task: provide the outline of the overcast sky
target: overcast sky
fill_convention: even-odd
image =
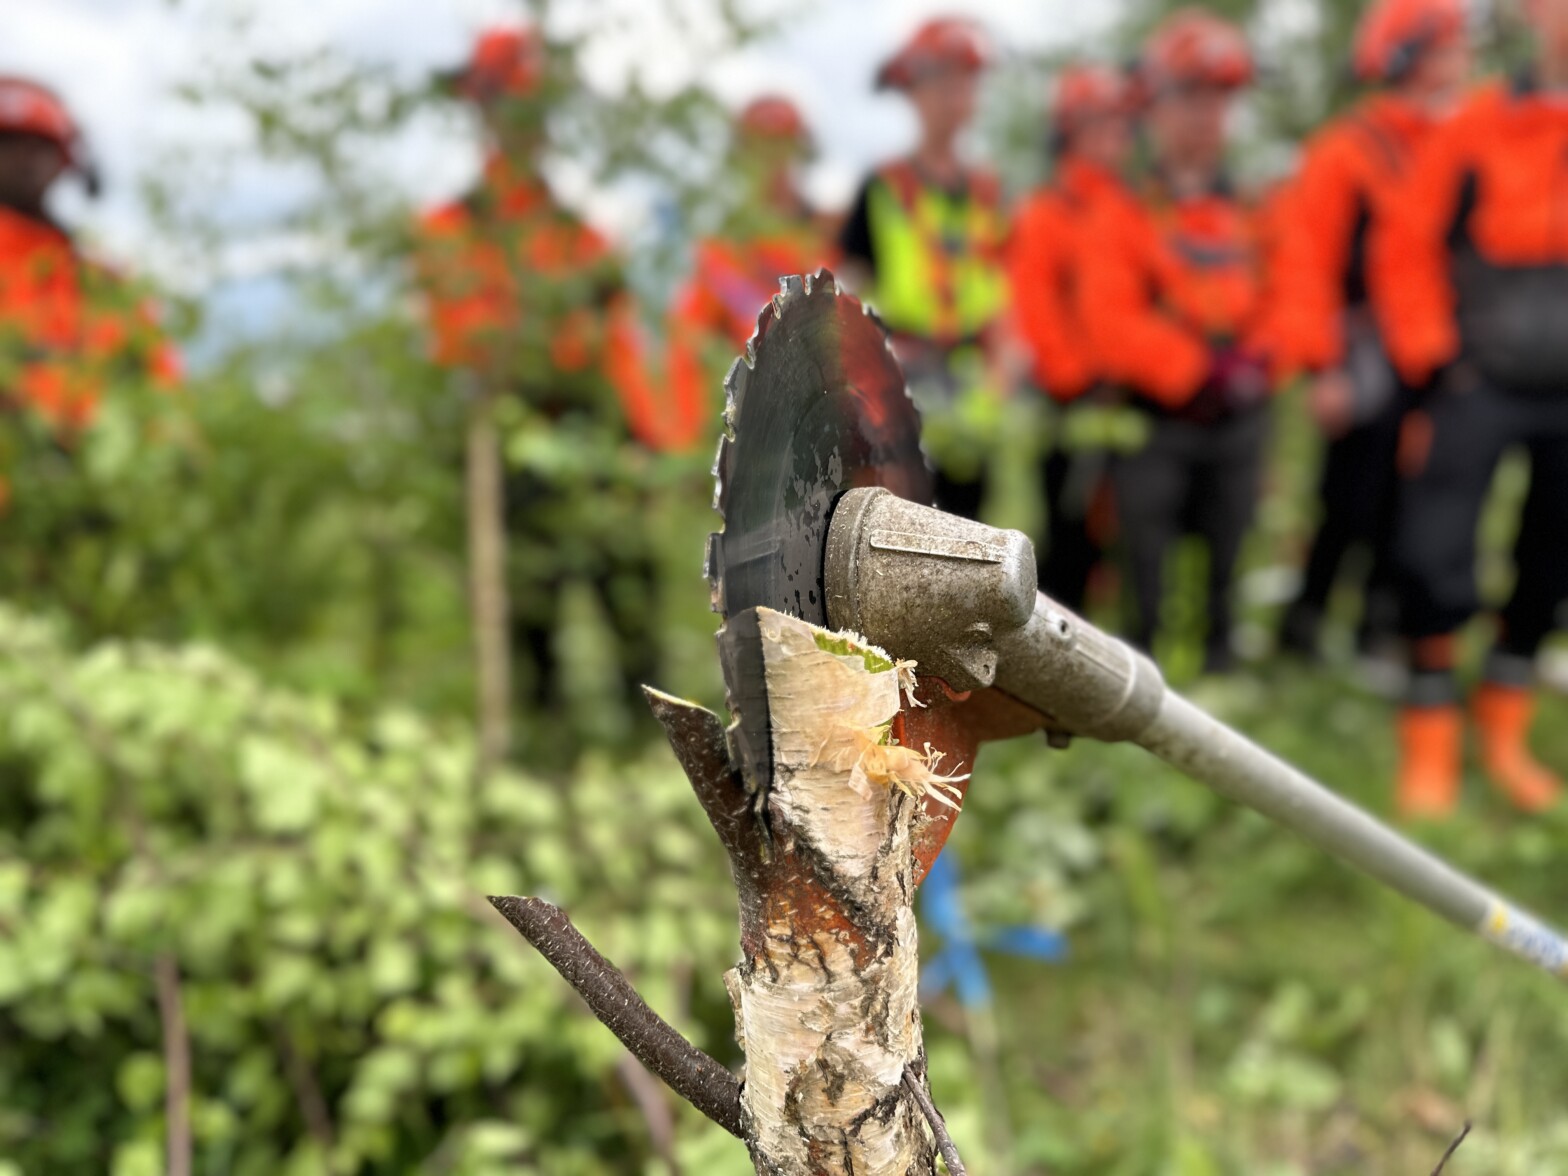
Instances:
[[[151,230],[141,202],[139,178],[177,153],[232,152],[247,141],[248,126],[220,109],[194,108],[177,98],[175,88],[208,68],[261,55],[293,57],[301,50],[328,47],[412,77],[461,61],[476,31],[490,24],[516,22],[521,10],[515,0],[0,0],[0,71],[36,77],[61,93],[78,117],[107,182],[103,198],[89,203],[78,189],[62,190],[55,210],[106,256],[170,282],[181,277]],[[803,105],[820,147],[820,160],[807,180],[812,194],[825,204],[843,203],[866,168],[909,143],[913,124],[898,98],[870,93],[870,77],[884,54],[923,19],[937,13],[968,13],[988,26],[1003,47],[1026,52],[1095,42],[1117,6],[1076,0],[800,0],[787,0],[790,14],[777,37],[719,59],[684,40],[665,15],[669,6],[640,0],[556,0],[564,18],[588,19],[596,32],[583,63],[592,81],[613,87],[635,69],[646,85],[674,87],[694,78],[734,104],[764,90],[785,90]],[[388,147],[379,162],[387,184],[420,205],[451,196],[469,185],[478,159],[471,136],[429,119]],[[220,219],[242,225],[287,202],[299,178],[259,160],[248,160],[229,183],[212,191]],[[649,211],[605,193],[586,210],[611,233],[630,233]],[[230,31],[237,11],[261,16],[242,44]],[[698,14],[710,11],[714,0],[671,0]],[[774,14],[786,0],[742,0]]]
[[[477,29],[516,17],[518,6],[505,0],[247,0],[265,18],[251,45],[228,45],[226,16],[248,5],[246,0],[0,0],[0,70],[37,77],[61,92],[81,120],[110,185],[104,198],[92,206],[70,193],[62,211],[118,253],[135,252],[142,228],[136,180],[141,170],[180,149],[231,143],[238,130],[216,114],[188,109],[171,91],[215,55],[328,46],[414,75],[460,60]],[[1030,50],[1089,39],[1105,22],[1106,5],[1047,0],[1022,4],[996,0],[865,0],[798,4],[779,37],[722,60],[696,60],[668,22],[647,12],[664,7],[635,0],[582,0],[605,32],[586,63],[603,80],[613,80],[634,64],[653,85],[679,83],[695,75],[727,100],[738,101],[766,88],[793,92],[814,124],[823,159],[812,182],[825,198],[844,197],[857,174],[912,132],[899,100],[869,93],[868,78],[885,51],[924,17],[937,12],[967,12],[983,20],[1005,45]],[[438,198],[464,186],[473,167],[472,145],[435,138],[402,145],[390,162],[417,201]],[[252,183],[287,185],[287,176],[261,173]],[[621,21],[597,19],[607,11],[619,14]]]

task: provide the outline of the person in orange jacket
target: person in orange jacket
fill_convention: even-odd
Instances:
[[[97,183],[79,129],[61,100],[41,84],[17,77],[0,77],[0,403],[8,412],[31,415],[55,438],[65,443],[93,422],[106,387],[119,378],[142,379],[154,385],[170,385],[179,377],[177,355],[161,333],[149,304],[113,273],[84,257],[71,235],[50,216],[45,203],[56,182],[73,169],[96,191]],[[5,484],[0,501],[9,500],[10,488]]]
[[[924,23],[877,72],[876,88],[896,90],[909,100],[919,122],[919,140],[912,154],[879,167],[862,185],[839,235],[839,252],[845,278],[880,314],[926,421],[926,441],[936,467],[936,500],[943,509],[975,518],[985,498],[988,441],[975,435],[984,431],[986,413],[1011,381],[1005,321],[1009,301],[1004,252],[1007,225],[997,178],[964,162],[959,151],[959,138],[974,118],[979,79],[993,56],[988,39],[972,21],[940,17]]]
[[[669,331],[669,376],[676,403],[694,407],[682,416],[700,426],[684,443],[711,443],[721,407],[713,372],[726,370],[755,330],[758,315],[778,291],[781,276],[814,273],[825,260],[824,233],[796,183],[796,169],[811,150],[811,137],[799,108],[785,96],[764,95],[748,103],[736,116],[731,164],[733,181],[744,190],[743,215],[725,234],[704,238],[696,244],[693,272],[676,296]]]
[[[1535,812],[1558,802],[1561,782],[1532,756],[1526,743],[1534,712],[1534,663],[1568,593],[1568,316],[1568,0],[1523,0],[1536,45],[1534,64],[1518,80],[1487,85],[1470,97],[1451,120],[1430,133],[1398,195],[1398,215],[1382,217],[1372,240],[1370,275],[1379,324],[1402,378],[1418,392],[1417,406],[1405,420],[1400,444],[1401,503],[1395,541],[1403,629],[1411,643],[1411,681],[1399,725],[1401,754],[1396,806],[1408,817],[1439,817],[1455,808],[1460,790],[1464,724],[1456,675],[1457,633],[1478,611],[1477,528],[1494,472],[1505,450],[1522,447],[1529,455],[1531,478],[1514,552],[1517,579],[1472,704],[1484,766],[1495,785],[1514,805]]]
[[[1310,408],[1327,441],[1319,485],[1320,521],[1308,555],[1300,591],[1282,618],[1281,646],[1314,657],[1317,652],[1321,621],[1346,555],[1358,545],[1368,551],[1358,646],[1370,654],[1397,632],[1397,602],[1389,559],[1397,483],[1395,455],[1406,402],[1367,301],[1366,244],[1376,218],[1403,215],[1399,205],[1385,200],[1403,178],[1422,140],[1457,104],[1470,70],[1470,44],[1463,0],[1375,0],[1363,15],[1354,44],[1356,76],[1379,89],[1308,141],[1277,265],[1280,298],[1291,314],[1288,345],[1294,363],[1311,374]]]
[[[546,415],[560,415],[574,393],[592,399],[603,387],[613,390],[626,430],[654,451],[677,447],[691,427],[677,407],[662,403],[651,387],[637,333],[635,307],[625,287],[620,264],[601,235],[558,202],[538,168],[548,96],[546,48],[536,30],[501,28],[480,35],[468,65],[450,79],[456,93],[479,107],[491,142],[480,186],[465,198],[432,210],[422,219],[420,264],[439,364],[478,371],[518,386],[521,393],[543,397]],[[542,376],[544,387],[524,391],[520,385]]]
[[[1106,437],[1091,436],[1094,410],[1082,411],[1106,386],[1106,369],[1087,338],[1081,286],[1081,235],[1101,203],[1132,203],[1121,174],[1132,145],[1133,85],[1124,70],[1088,64],[1063,70],[1055,85],[1051,110],[1050,150],[1054,160],[1053,180],[1023,201],[1013,223],[1008,252],[1015,327],[1029,351],[1034,383],[1060,408],[1042,470],[1048,529],[1039,564],[1040,589],[1074,611],[1083,607],[1091,572],[1103,557],[1110,509]]]
[[[1185,8],[1169,16],[1146,40],[1138,70],[1147,101],[1143,119],[1154,163],[1136,203],[1104,201],[1083,232],[1082,302],[1090,341],[1113,379],[1149,417],[1149,435],[1141,449],[1118,459],[1112,476],[1137,613],[1131,637],[1151,649],[1160,628],[1166,555],[1184,532],[1199,535],[1208,547],[1206,672],[1223,672],[1232,666],[1232,577],[1259,492],[1273,384],[1266,348],[1268,329],[1258,225],[1253,211],[1234,193],[1223,164],[1232,97],[1254,77],[1251,54],[1240,30],[1202,9]]]
[[[657,671],[658,643],[646,619],[656,588],[654,557],[645,547],[645,478],[651,454],[687,448],[697,428],[691,407],[655,392],[639,340],[636,311],[619,262],[604,238],[558,201],[539,169],[552,97],[565,80],[555,76],[542,35],[534,28],[498,28],[481,34],[466,65],[447,78],[455,94],[477,107],[489,142],[482,179],[470,195],[423,216],[416,265],[425,294],[436,362],[458,373],[476,396],[495,402],[504,437],[481,444],[470,424],[470,481],[488,487],[496,447],[506,455],[503,503],[509,543],[504,577],[510,615],[496,619],[491,578],[474,571],[476,629],[492,632],[498,623],[510,625],[512,645],[526,654],[521,696],[542,711],[563,702],[557,645],[569,588],[587,588],[614,630],[627,700]],[[489,540],[472,545],[476,568],[493,548]],[[491,697],[503,690],[496,669],[485,688]],[[482,677],[486,660],[487,637],[480,633]],[[471,529],[482,511],[471,503]]]

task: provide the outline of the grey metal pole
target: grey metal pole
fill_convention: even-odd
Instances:
[[[1032,551],[1026,538],[901,500],[881,489],[850,490],[836,507],[824,561],[829,620],[839,628],[850,628],[962,690],[993,685],[1046,715],[1051,727],[1076,736],[1139,745],[1222,795],[1253,809],[1437,914],[1567,981],[1568,943],[1560,933],[1450,866],[1167,688],[1152,660],[1035,591]]]
[[[1454,923],[1568,981],[1568,944],[1558,932],[1431,854],[1365,812],[1211,716],[1180,695],[1168,690],[1154,723],[1136,739],[1137,744],[1227,798],[1258,811],[1350,865]]]
[[[996,686],[1062,721],[1064,730],[1091,738],[1135,743],[1221,795],[1255,810],[1350,865],[1458,925],[1568,981],[1568,942],[1555,930],[1437,858],[1386,825],[1167,688],[1151,660],[1038,593],[1033,617],[1000,654]]]

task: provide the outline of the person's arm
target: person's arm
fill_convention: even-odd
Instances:
[[[676,448],[689,449],[698,443],[702,424],[709,404],[718,404],[718,396],[710,390],[710,370],[705,353],[713,339],[724,336],[728,329],[725,309],[699,277],[702,261],[699,255],[698,274],[694,274],[678,292],[667,325],[667,380],[677,417],[688,424],[679,431]]]
[[[845,286],[860,293],[865,293],[874,285],[876,278],[875,244],[872,231],[870,208],[873,187],[878,181],[874,174],[862,184],[839,231],[835,259],[835,272]]]
[[[1050,395],[1061,401],[1071,400],[1087,391],[1095,375],[1087,342],[1082,336],[1078,303],[1062,280],[1075,266],[1073,234],[1077,226],[1064,216],[1056,215],[1047,198],[1037,198],[1025,204],[1015,221],[1007,258],[1016,331],[1031,352],[1035,378]]]
[[[1379,197],[1368,248],[1368,281],[1377,322],[1396,368],[1408,385],[1421,386],[1460,353],[1460,338],[1455,317],[1455,295],[1449,271],[1449,244],[1470,170],[1467,162],[1471,135],[1483,130],[1488,107],[1497,101],[1494,95],[1483,95],[1465,112],[1431,133],[1418,151],[1407,181]]]
[[[1091,345],[1110,376],[1135,391],[1174,408],[1191,400],[1206,379],[1210,366],[1209,348],[1201,335],[1171,318],[1155,301],[1160,242],[1146,215],[1134,206],[1106,202],[1087,219],[1081,235],[1080,265],[1083,319]]]
[[[614,387],[632,436],[651,451],[681,453],[696,449],[701,438],[704,424],[701,405],[693,401],[693,388],[669,386],[667,396],[661,396],[651,375],[637,320],[636,306],[628,294],[617,295],[606,308],[604,374]]]
[[[1343,128],[1330,131],[1309,148],[1301,170],[1281,212],[1276,247],[1270,260],[1273,339],[1279,349],[1276,362],[1283,368],[1316,372],[1338,366],[1343,357],[1344,287],[1360,216],[1370,213],[1355,146]]]

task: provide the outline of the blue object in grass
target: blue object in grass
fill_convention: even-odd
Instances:
[[[993,997],[988,973],[980,953],[984,949],[1043,962],[1059,962],[1067,955],[1067,940],[1062,934],[1048,928],[1028,926],[1009,927],[976,935],[962,907],[959,868],[954,851],[949,847],[938,856],[920,889],[922,915],[927,926],[941,939],[942,949],[924,963],[921,979],[922,997],[932,997],[952,987],[961,1005],[968,1010],[988,1005]]]

